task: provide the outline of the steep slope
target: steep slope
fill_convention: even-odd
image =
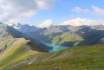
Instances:
[[[33,61],[33,63],[19,68],[13,69],[14,70],[103,70],[104,68],[104,54],[103,56],[104,50],[103,51],[104,47],[104,44],[97,44],[99,45],[88,46],[74,47],[64,50],[52,53],[40,53],[35,55]]]
[[[28,45],[28,42],[30,42],[22,38],[16,38],[18,39],[13,39],[9,40],[9,41],[6,45],[5,43],[5,47],[2,47],[5,49],[1,49],[2,51],[0,53],[0,70],[5,67],[12,64],[19,62],[25,59],[26,59],[32,55],[33,55],[39,52],[39,51],[44,52],[42,50],[38,48],[38,50],[36,47],[34,51],[32,48],[34,46]],[[7,48],[6,46],[7,44]]]
[[[9,33],[13,36],[17,38],[21,38],[21,37],[26,39],[29,40],[30,40],[37,45],[41,47],[39,48],[41,48],[47,51],[50,49],[51,49],[51,48],[45,45],[37,40],[34,39],[24,34],[17,30],[12,27],[8,26],[6,26]]]
[[[6,25],[2,23],[0,23],[0,70],[5,67],[9,65],[11,65],[21,61],[29,58],[30,57],[31,57],[37,53],[41,52],[45,52],[48,51],[46,50],[51,48],[48,48],[49,47],[39,42],[24,34],[20,32],[12,27]]]

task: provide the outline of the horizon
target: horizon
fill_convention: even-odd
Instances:
[[[22,25],[26,25],[33,26],[40,28],[48,28],[52,26],[70,26],[77,27],[86,26],[90,27],[97,26],[104,26],[104,25],[82,25],[78,26],[70,25],[57,25],[53,24],[48,27],[41,27],[34,25],[28,24],[15,23],[17,24],[6,24],[13,27],[13,25],[17,27],[18,25],[18,24]],[[6,23],[1,23],[4,24]]]

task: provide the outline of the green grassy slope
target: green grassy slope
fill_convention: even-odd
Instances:
[[[104,70],[104,45],[99,44],[97,45],[89,46],[73,47],[66,50],[59,51],[54,53],[40,53],[35,55],[36,59],[35,59],[33,64],[27,65],[17,69],[13,69],[16,70]]]
[[[38,53],[38,51],[32,50],[31,49],[30,45],[28,44],[29,40],[25,40],[24,38],[18,38],[14,40],[8,47],[9,48],[6,48],[4,52],[0,54],[1,58],[0,56],[0,70],[10,65],[12,65],[16,63],[26,59],[32,56],[32,55],[36,55],[34,54]],[[10,42],[6,41],[8,42],[4,42],[3,44],[0,45],[6,45]],[[38,50],[39,50],[39,49],[35,49]],[[41,51],[42,50],[40,50],[40,51]]]
[[[68,46],[70,47],[75,46],[82,41],[83,41],[83,38],[81,36],[72,34],[69,34],[69,32],[66,32],[58,36],[54,37],[54,39],[52,41],[53,44],[61,45]]]
[[[4,46],[9,43],[10,40],[6,40],[8,41],[5,41],[1,43],[0,44],[0,49],[4,47],[2,46]]]

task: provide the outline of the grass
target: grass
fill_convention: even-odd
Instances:
[[[9,40],[5,41],[7,42],[0,43],[0,48],[2,48],[11,41]]]
[[[54,39],[52,41],[53,44],[62,45],[72,47],[72,46],[76,46],[79,42],[83,41],[83,38],[81,36],[77,35],[70,34],[67,32],[65,33],[64,33],[58,36],[54,37]],[[71,45],[68,44],[68,43],[73,44]],[[67,43],[68,45],[66,45]],[[65,44],[64,45],[64,43],[65,43]]]
[[[27,47],[26,46],[26,45],[28,41],[23,39],[19,39],[19,41],[12,46],[13,48],[6,54],[1,58],[0,59],[0,69],[2,69],[6,67],[14,64],[21,61],[26,59],[30,57],[31,56],[33,55],[28,53],[29,48]]]
[[[33,64],[28,65],[21,67],[17,69],[13,69],[16,70],[104,70],[104,45],[102,44],[97,44],[99,45],[87,46],[75,47],[60,51],[53,53],[40,53],[35,56],[39,55],[38,56],[38,57],[34,62]],[[48,60],[45,60],[46,59]]]

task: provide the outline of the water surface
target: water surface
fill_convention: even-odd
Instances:
[[[55,45],[50,43],[46,43],[44,44],[50,47],[52,47],[52,49],[47,51],[51,52],[55,52],[61,50],[69,48],[65,46],[63,46]]]

